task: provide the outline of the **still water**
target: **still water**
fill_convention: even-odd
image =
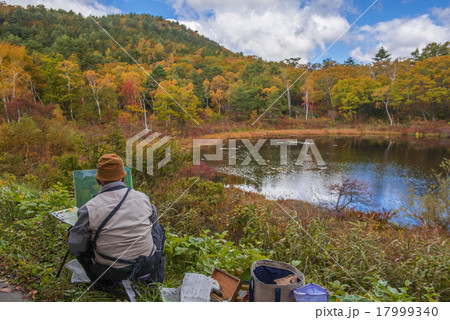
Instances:
[[[402,207],[402,200],[410,187],[414,187],[418,193],[423,193],[432,182],[432,169],[438,170],[440,162],[445,158],[450,158],[450,142],[446,140],[429,140],[398,138],[389,139],[352,137],[296,137],[297,145],[286,146],[287,161],[282,165],[281,146],[272,145],[268,138],[258,151],[261,158],[259,163],[250,155],[251,161],[246,165],[242,164],[251,153],[241,140],[237,140],[235,152],[236,165],[230,165],[230,158],[234,157],[226,141],[223,150],[223,161],[207,161],[208,164],[214,166],[217,171],[227,174],[225,182],[236,186],[244,190],[258,192],[271,199],[285,198],[302,200],[331,207],[335,205],[337,197],[327,189],[330,185],[342,182],[347,176],[367,183],[370,188],[373,200],[369,206],[360,203],[352,204],[354,208],[362,210],[394,210]],[[311,157],[301,165],[295,164],[306,139],[312,139],[326,165],[319,165],[311,149],[307,150]],[[215,153],[215,147],[205,149],[203,153]],[[250,141],[254,146],[257,141]]]

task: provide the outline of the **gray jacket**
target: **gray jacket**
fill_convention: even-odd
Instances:
[[[114,187],[125,186],[123,182],[117,181],[106,185],[101,188],[98,195],[92,199],[78,210],[78,220],[70,232],[68,242],[70,252],[77,256],[85,254],[89,248],[90,242],[93,238],[97,227],[110,212],[110,207],[114,207],[122,197],[126,189],[122,189],[114,191],[104,192]],[[114,246],[107,248],[113,238],[114,240],[114,232],[123,232],[122,230],[114,231],[114,223],[119,224],[119,228],[123,228],[123,220],[127,218],[130,214],[134,215],[136,211],[143,217],[148,216],[150,221],[150,226],[157,221],[157,214],[156,207],[152,204],[147,196],[137,191],[131,190],[129,195],[119,211],[116,214],[108,223],[110,235],[105,225],[105,232],[102,231],[97,242],[97,249],[100,243],[104,245],[106,251],[120,250]],[[133,234],[134,230],[142,229],[143,225],[133,225],[134,221],[129,221],[129,229],[124,234],[131,237],[129,240],[133,240],[133,237],[137,239],[138,234]],[[116,252],[101,252],[104,254],[114,256],[123,250]],[[151,232],[144,236],[151,238]],[[107,265],[107,261],[97,261]],[[95,211],[90,214],[88,208]],[[121,265],[115,264],[115,267],[122,267]],[[99,239],[104,235],[103,242]],[[131,212],[126,211],[131,207]],[[96,256],[96,260],[102,259]],[[147,254],[142,251],[142,255]],[[147,210],[151,211],[146,214]]]

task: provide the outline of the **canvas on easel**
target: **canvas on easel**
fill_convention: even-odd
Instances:
[[[97,172],[96,168],[92,170],[81,170],[73,171],[74,186],[75,194],[76,206],[79,208],[86,203],[91,199],[97,194],[101,187],[97,182],[95,178]],[[125,167],[125,171],[127,174],[124,181],[125,185],[129,188],[133,188],[132,176],[130,167]]]

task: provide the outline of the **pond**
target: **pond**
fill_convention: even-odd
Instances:
[[[446,140],[428,140],[400,138],[324,137],[298,137],[285,140],[290,142],[283,147],[269,139],[265,140],[257,151],[258,164],[254,157],[249,157],[251,146],[255,146],[258,141],[247,141],[237,140],[234,147],[232,140],[224,142],[222,161],[205,161],[219,172],[226,174],[225,183],[234,185],[241,189],[260,193],[271,199],[297,199],[331,207],[336,203],[337,195],[330,192],[330,185],[341,183],[347,177],[367,183],[372,197],[371,204],[355,203],[348,206],[364,211],[373,210],[393,210],[401,208],[403,199],[411,186],[421,195],[433,181],[431,169],[438,170],[440,162],[445,158],[450,158],[450,142]],[[299,164],[298,158],[308,138],[312,140],[325,163],[321,163],[309,143],[307,153],[310,157]],[[215,152],[215,147],[202,148],[202,155]]]

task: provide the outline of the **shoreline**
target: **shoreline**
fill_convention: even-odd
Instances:
[[[413,134],[399,130],[386,131],[369,129],[371,130],[348,128],[324,128],[322,129],[276,129],[270,130],[264,129],[256,130],[228,131],[205,134],[201,134],[196,138],[211,139],[215,139],[220,138],[225,139],[234,138],[238,139],[245,138],[258,138],[281,137],[285,137],[300,136],[304,135],[309,136],[326,136],[353,137],[357,136],[376,137],[399,137],[423,139],[446,139],[448,138],[446,134],[437,132],[424,132],[418,131]]]
[[[259,130],[253,131],[249,130],[239,131],[227,131],[214,133],[195,135],[190,134],[186,135],[180,134],[175,136],[183,148],[190,149],[192,148],[192,139],[221,139],[225,140],[234,139],[238,140],[243,139],[297,138],[306,136],[309,137],[336,137],[343,138],[347,137],[360,138],[384,138],[382,139],[397,138],[408,140],[418,141],[443,142],[448,141],[448,137],[438,133],[420,133],[412,135],[405,132],[397,131],[387,131],[367,130],[349,129],[343,128],[345,129],[287,129]]]
[[[275,130],[242,131],[230,132],[231,131],[221,133],[207,134],[200,137],[201,138],[223,138],[225,139],[234,138],[238,139],[243,138],[259,138],[282,137],[289,137],[302,135],[315,136],[351,136],[349,137],[358,136],[372,136],[376,137],[385,136],[400,136],[404,135],[403,133],[398,131],[384,132],[371,130],[365,131],[354,129],[279,129]]]

